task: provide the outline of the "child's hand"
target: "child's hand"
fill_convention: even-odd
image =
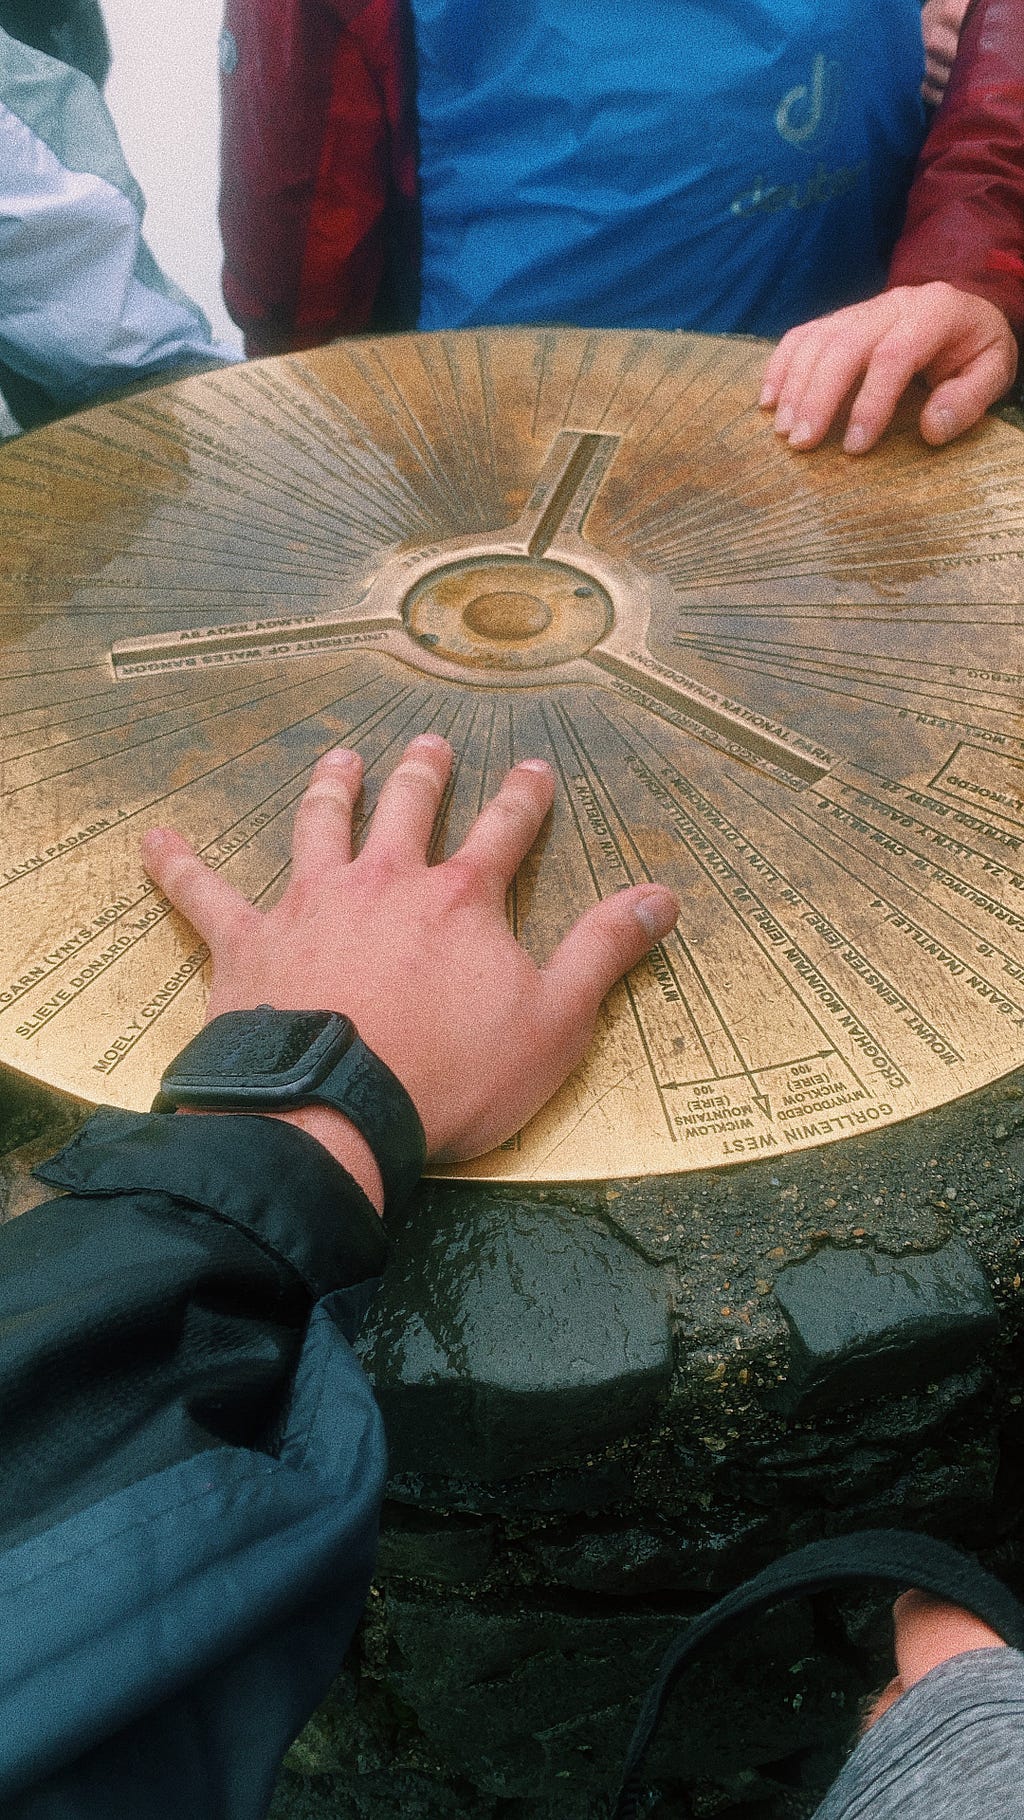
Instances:
[[[935,1668],[957,1656],[977,1650],[1006,1647],[1004,1640],[981,1620],[960,1607],[915,1589],[902,1594],[894,1604],[894,1642],[897,1673],[871,1706],[861,1727],[861,1736],[906,1692]]]
[[[895,288],[874,298],[794,328],[785,335],[768,361],[760,401],[762,408],[775,410],[775,428],[795,449],[808,450],[819,444],[853,392],[843,444],[847,454],[862,454],[872,447],[890,422],[900,397],[915,376],[922,375],[932,392],[919,417],[924,441],[940,446],[969,429],[1012,383],[1017,369],[1017,345],[1005,316],[994,304],[942,282]]]

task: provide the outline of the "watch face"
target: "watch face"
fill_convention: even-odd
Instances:
[[[223,1014],[198,1033],[163,1077],[163,1092],[178,1103],[224,1107],[266,1104],[284,1108],[298,1103],[322,1082],[351,1044],[356,1032],[349,1019],[334,1013],[318,1011],[280,1011],[262,1005],[252,1010]]]
[[[249,1078],[278,1077],[291,1074],[299,1062],[338,1021],[334,1014],[321,1012],[296,1012],[285,1015],[277,1014],[258,1016],[246,1013],[247,1029],[239,1044],[239,1064]],[[315,1056],[309,1055],[309,1063],[315,1064]]]

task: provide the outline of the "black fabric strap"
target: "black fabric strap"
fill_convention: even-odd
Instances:
[[[785,1599],[811,1595],[840,1585],[862,1581],[886,1581],[904,1590],[912,1586],[967,1609],[997,1632],[1011,1646],[1024,1650],[1024,1607],[1003,1584],[958,1550],[929,1536],[893,1530],[871,1530],[809,1544],[779,1559],[731,1592],[693,1622],[668,1648],[656,1680],[648,1690],[629,1746],[611,1820],[637,1820],[644,1810],[643,1765],[658,1728],[666,1701],[682,1670],[714,1639],[726,1637],[751,1617]],[[678,1809],[679,1820],[685,1820],[687,1808]]]
[[[315,1093],[316,1101],[338,1108],[365,1138],[378,1163],[388,1212],[402,1204],[411,1196],[425,1169],[427,1150],[424,1130],[413,1101],[401,1082],[375,1053],[356,1035],[341,1060]]]

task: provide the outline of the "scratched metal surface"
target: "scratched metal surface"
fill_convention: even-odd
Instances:
[[[610,999],[588,1062],[524,1133],[467,1172],[492,1178],[581,1179],[678,1171],[829,1142],[951,1099],[1019,1064],[1024,1030],[1024,490],[1019,432],[993,421],[950,451],[927,452],[906,425],[874,457],[854,465],[834,450],[794,459],[753,406],[764,346],[692,336],[536,330],[365,340],[201,377],[91,411],[15,442],[0,455],[4,851],[0,874],[0,1061],[80,1096],[140,1108],[202,1013],[204,950],[141,873],[136,840],[149,821],[171,821],[252,898],[271,902],[286,874],[291,813],[317,754],[338,740],[358,744],[368,764],[368,799],[410,733],[435,727],[454,739],[460,758],[446,824],[449,846],[515,757],[546,754],[560,780],[553,824],[522,874],[509,908],[522,939],[542,957],[586,905],[631,879],[666,878],[683,896],[681,925]]]

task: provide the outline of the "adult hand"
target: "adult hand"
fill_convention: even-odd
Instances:
[[[967,8],[968,0],[926,0],[921,16],[922,33],[925,55],[925,74],[921,91],[925,104],[936,108],[942,100],[957,50],[960,31]]]
[[[548,764],[530,758],[514,768],[475,822],[459,850],[439,865],[428,864],[428,846],[451,769],[452,750],[442,738],[426,734],[413,741],[382,788],[367,838],[353,858],[353,815],[363,780],[359,754],[339,747],[320,758],[295,818],[291,880],[275,907],[262,913],[198,858],[186,840],[169,829],[152,829],[143,839],[148,873],[210,946],[213,970],[207,1017],[263,1003],[286,1009],[334,1009],[351,1017],[364,1040],[400,1078],[418,1108],[431,1156],[462,1160],[483,1153],[517,1131],[549,1098],[586,1053],[601,1002],[614,983],[672,928],[679,909],[667,887],[637,885],[599,903],[581,918],[541,969],[516,942],[506,920],[506,892],[551,807],[555,787]]]
[[[897,1674],[873,1703],[862,1727],[862,1735],[907,1691],[940,1664],[967,1652],[1006,1646],[1004,1640],[981,1620],[963,1609],[917,1589],[902,1594],[894,1604],[894,1634]]]
[[[856,386],[842,446],[848,454],[862,454],[874,446],[892,418],[900,397],[916,375],[923,375],[931,391],[919,419],[922,438],[934,445],[945,444],[972,426],[1012,383],[1017,369],[1017,345],[1005,315],[994,304],[942,282],[898,288],[790,330],[781,340],[767,363],[760,400],[762,408],[775,410],[775,429],[798,451],[817,447]]]

